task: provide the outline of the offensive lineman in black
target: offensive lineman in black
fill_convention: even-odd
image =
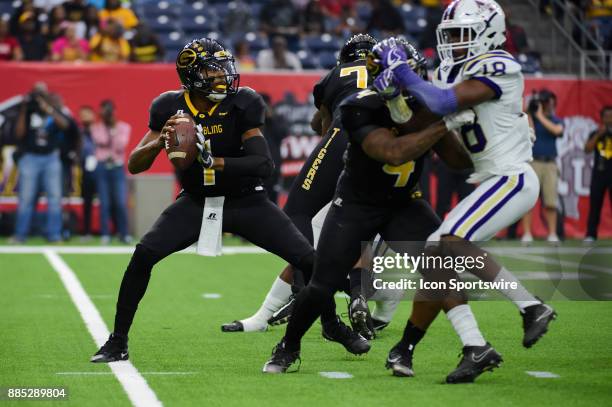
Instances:
[[[369,34],[356,34],[347,41],[339,52],[338,65],[331,70],[313,87],[314,105],[318,109],[312,121],[313,129],[324,136],[310,155],[293,183],[284,210],[305,237],[313,244],[313,233],[312,220],[319,211],[333,199],[337,181],[344,166],[343,155],[349,140],[340,121],[339,103],[348,96],[366,88],[369,84],[368,75],[366,68],[366,56],[377,42]],[[299,272],[295,272],[292,266],[288,265],[276,280],[259,311],[249,318],[222,325],[223,332],[261,331],[266,329],[268,324],[278,324],[290,315],[291,302],[285,305],[291,293],[289,283],[299,287],[304,285]],[[351,282],[360,283],[361,269],[357,267],[351,271]],[[370,313],[364,300],[358,304],[362,312]],[[355,329],[353,311],[358,308],[353,306],[348,314]],[[372,338],[362,330],[358,330],[367,340]],[[269,318],[275,310],[274,318]],[[284,305],[280,310],[278,305]],[[325,322],[323,328],[325,337]]]
[[[431,123],[431,113],[420,107],[412,98],[408,98],[409,106],[414,113],[412,120],[401,126],[392,121],[389,109],[379,94],[371,89],[366,89],[344,100],[340,106],[342,123],[349,136],[349,143],[344,170],[339,180],[332,206],[325,221],[318,246],[314,272],[310,282],[299,294],[284,337],[274,349],[271,357],[262,369],[266,373],[284,373],[300,356],[300,343],[303,336],[317,317],[320,307],[329,306],[337,287],[361,254],[361,242],[370,241],[378,232],[386,242],[403,241],[425,242],[430,233],[439,226],[440,221],[427,202],[420,198],[418,183],[422,169],[424,156],[431,148],[452,167],[469,168],[472,164],[463,147],[451,131],[473,121],[473,112],[461,112],[444,118],[425,128],[423,124]],[[387,365],[398,376],[412,376],[412,351],[442,307],[446,310],[465,302],[464,296],[460,293],[447,296],[439,301],[415,301],[411,317],[400,341],[390,352]],[[423,72],[424,60],[412,45],[400,41],[415,68]],[[424,247],[416,248],[416,253],[420,253]],[[399,252],[407,250],[399,246]]]
[[[165,92],[154,100],[150,109],[149,130],[130,156],[128,166],[131,173],[146,172],[162,149],[181,114],[191,115],[205,140],[201,155],[188,169],[179,172],[178,177],[183,188],[176,201],[165,210],[137,246],[123,277],[117,303],[114,329],[108,340],[92,358],[91,362],[109,362],[128,359],[128,333],[139,303],[145,293],[153,266],[168,255],[185,248],[197,241],[202,221],[203,207],[209,197],[224,197],[222,231],[236,234],[277,255],[309,275],[312,271],[314,256],[313,248],[285,214],[267,198],[261,179],[270,175],[274,166],[265,140],[259,129],[264,121],[265,106],[261,97],[252,89],[239,86],[239,76],[236,72],[232,55],[217,41],[207,38],[189,42],[177,56],[176,67],[184,90]],[[348,328],[342,325],[333,331],[343,340]],[[332,307],[330,319],[336,316]]]

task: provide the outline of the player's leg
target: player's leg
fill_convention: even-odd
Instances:
[[[587,228],[586,239],[591,238],[593,241],[597,239],[598,231],[598,225],[599,227],[601,213],[605,197],[606,190],[608,187],[607,182],[604,177],[597,176],[593,176],[590,188],[588,221],[587,222]]]
[[[332,205],[323,227],[317,252],[315,271],[308,285],[298,294],[292,316],[287,326],[285,335],[281,341],[275,348],[271,358],[264,366],[264,372],[273,373],[284,373],[299,357],[301,339],[324,309],[334,305],[334,294],[337,288],[346,277],[348,272],[361,255],[361,242],[370,240],[378,227],[384,220],[384,216],[381,211],[374,208],[358,206],[340,202]],[[357,333],[354,339],[354,345],[360,345],[361,352],[366,352],[370,349],[367,341]]]
[[[321,140],[310,155],[292,185],[284,210],[296,227],[312,245],[314,241],[312,219],[333,197],[337,180],[343,168],[342,155],[346,147],[347,141],[346,136],[332,128]],[[273,325],[278,325],[286,322],[290,316],[293,305],[292,294],[302,288],[304,284],[304,279],[300,271],[288,264],[281,274],[276,278],[258,311],[251,317],[223,325],[222,330],[227,332],[242,331],[259,331],[267,329],[268,324]]]
[[[91,362],[110,362],[118,360],[124,360],[128,359],[127,344],[128,334],[138,306],[146,291],[154,265],[168,255],[187,247],[196,241],[199,233],[202,215],[202,203],[185,194],[178,198],[175,202],[165,209],[152,227],[137,244],[123,277],[118,296],[113,333],[107,342],[92,358]]]
[[[473,256],[481,256],[485,259],[483,268],[474,268],[470,271],[482,280],[511,283],[517,288],[500,288],[500,292],[515,304],[520,311],[523,321],[524,334],[523,343],[524,347],[530,347],[547,331],[549,322],[557,315],[551,307],[543,303],[527,290],[512,273],[495,261],[493,257],[472,243],[489,239],[502,229],[515,222],[534,205],[538,196],[539,186],[537,175],[530,169],[524,173],[510,176],[496,176],[485,181],[449,214],[440,228],[430,239],[434,240],[443,239],[450,243],[448,246],[454,256],[468,255]]]

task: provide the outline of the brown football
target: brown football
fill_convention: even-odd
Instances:
[[[177,119],[178,123],[174,126],[175,130],[175,136],[170,138],[170,139],[166,144],[165,149],[169,159],[178,170],[184,170],[191,166],[194,161],[197,157],[199,151],[196,145],[197,140],[195,124],[191,116],[185,115]]]

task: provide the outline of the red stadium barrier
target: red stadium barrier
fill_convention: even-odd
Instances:
[[[96,107],[104,99],[111,99],[115,101],[119,118],[131,124],[133,133],[129,148],[135,146],[147,129],[148,108],[152,99],[162,92],[180,87],[173,65],[164,64],[138,65],[121,64],[117,65],[95,64],[69,65],[37,63],[0,63],[0,75],[3,79],[0,89],[0,102],[20,94],[27,93],[36,81],[44,81],[52,92],[60,94],[69,108],[76,113],[79,106],[86,104]],[[525,89],[526,98],[535,89],[548,88],[557,94],[558,100],[557,114],[565,120],[566,134],[558,144],[560,154],[561,176],[560,190],[567,215],[566,232],[568,236],[583,237],[588,207],[588,187],[590,183],[592,157],[584,154],[582,149],[589,132],[594,129],[602,106],[612,104],[612,81],[577,80],[560,78],[527,79]],[[280,101],[290,92],[298,102],[304,103],[308,101],[313,85],[321,77],[320,73],[250,73],[241,75],[241,85],[251,87],[262,93],[270,95],[273,103]],[[288,177],[294,173],[307,151],[294,151],[311,149],[314,143],[296,140],[309,134],[292,134],[283,146]],[[602,218],[601,236],[612,237],[612,218],[609,204],[606,204]],[[163,156],[156,160],[150,172],[167,173],[172,171],[169,161]],[[543,235],[543,226],[536,215],[535,219],[536,234]],[[7,182],[0,178],[0,188]]]

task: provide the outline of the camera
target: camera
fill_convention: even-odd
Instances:
[[[546,89],[543,89],[539,91],[533,90],[530,101],[527,110],[530,115],[535,115],[538,109],[541,104],[546,104],[556,96],[552,92]]]

